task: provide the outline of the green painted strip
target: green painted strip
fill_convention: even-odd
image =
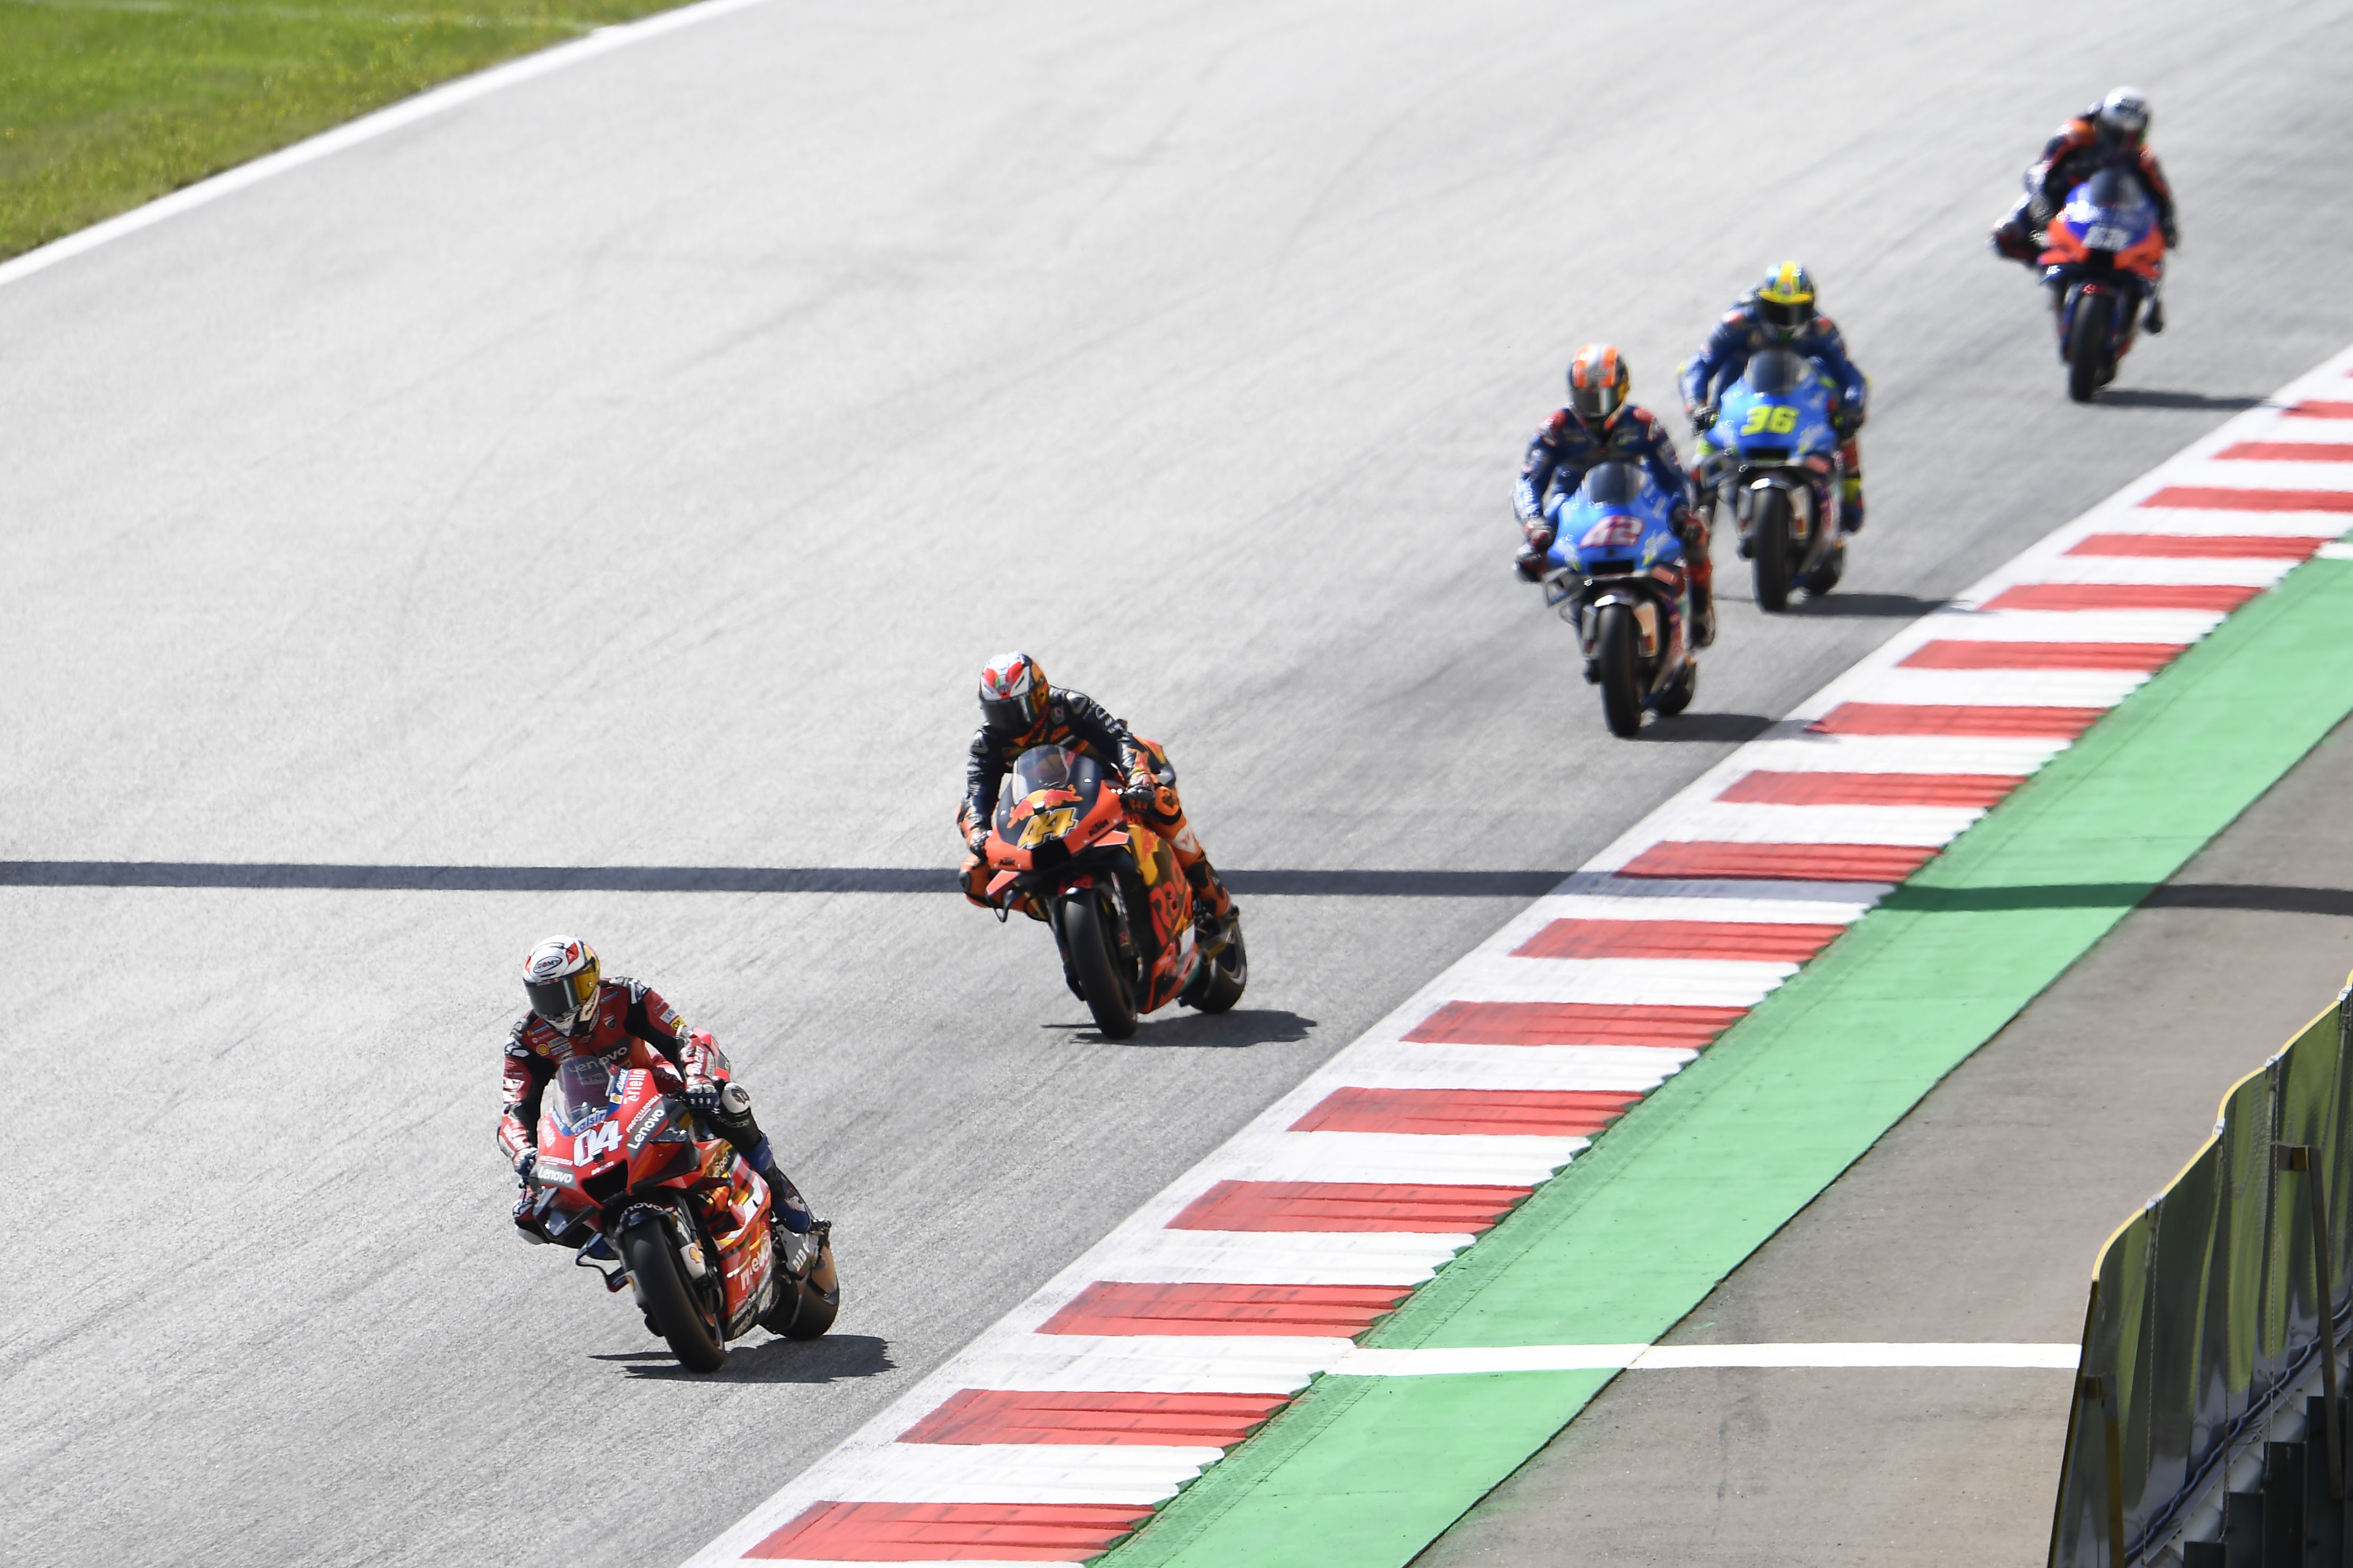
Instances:
[[[1423,1288],[1366,1341],[1382,1348],[1654,1342],[2123,917],[2282,776],[2353,707],[2353,563],[2317,560],[2300,567],[2138,690],[1603,1137],[1587,1154]],[[1611,1373],[1560,1373],[1377,1379],[1326,1377],[1100,1563],[1106,1568],[1400,1568],[1570,1420]]]

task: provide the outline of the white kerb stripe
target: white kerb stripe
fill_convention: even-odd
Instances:
[[[1473,1349],[1353,1350],[1329,1368],[1333,1375],[1376,1376],[1454,1375],[1548,1371],[1611,1370],[1643,1371],[1712,1368],[1928,1368],[2072,1369],[2079,1363],[2076,1344],[2000,1342],[1845,1342],[1729,1345],[1643,1345],[1625,1344],[1527,1346]]]

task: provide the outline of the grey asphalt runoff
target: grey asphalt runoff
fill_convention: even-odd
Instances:
[[[1018,645],[1168,745],[1211,854],[1241,873],[1318,873],[1247,896],[1254,983],[1231,1017],[1158,1017],[1127,1045],[1096,1039],[1038,931],[934,892],[11,883],[0,896],[14,1135],[0,1142],[0,1562],[38,1563],[655,1564],[681,1560],[840,1439],[1525,902],[1529,875],[1572,867],[1889,632],[2353,338],[2345,4],[1799,5],[1757,20],[1711,6],[1282,0],[1139,6],[780,0],[557,72],[289,174],[0,290],[2,860],[57,865],[945,869],[979,662]],[[1869,526],[1838,595],[1767,624],[1724,542],[1725,621],[1692,716],[1611,742],[1560,626],[1510,574],[1509,481],[1578,343],[1615,340],[1650,402],[1737,291],[1786,254],[1803,257],[1874,382]],[[717,1032],[839,1245],[848,1300],[832,1340],[745,1344],[715,1378],[685,1377],[590,1277],[513,1239],[491,1130],[520,955],[550,930],[575,930]],[[2110,400],[2067,405],[2039,290],[1982,246],[2043,135],[2118,79],[2147,88],[2185,213],[2168,333],[2137,349]]]
[[[2353,960],[2353,725],[2349,721],[1915,1109],[1665,1337],[1675,1344],[1887,1342],[2075,1343],[2095,1258],[2109,1236],[2173,1177],[2211,1131],[2222,1096],[2335,1001]],[[1509,1568],[1539,1563],[2031,1564],[2046,1556],[2073,1375],[2049,1370],[1709,1370],[1631,1373],[1617,1379],[1565,1430],[1417,1560],[1418,1568]]]

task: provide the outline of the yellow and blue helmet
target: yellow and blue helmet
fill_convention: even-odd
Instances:
[[[1754,290],[1758,317],[1767,326],[1785,333],[1793,333],[1811,323],[1816,314],[1816,289],[1809,271],[1797,261],[1785,261],[1770,271]]]

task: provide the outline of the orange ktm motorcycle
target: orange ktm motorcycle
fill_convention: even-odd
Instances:
[[[1004,920],[1016,908],[1053,927],[1069,988],[1086,1003],[1103,1036],[1115,1040],[1134,1035],[1139,1016],[1175,1002],[1209,1013],[1227,1012],[1241,998],[1247,981],[1247,956],[1238,919],[1228,944],[1215,958],[1204,958],[1195,942],[1192,888],[1166,843],[1145,824],[1132,819],[1112,776],[1094,760],[1051,744],[1032,747],[1018,757],[1000,795],[985,852],[992,875],[985,894]]]

